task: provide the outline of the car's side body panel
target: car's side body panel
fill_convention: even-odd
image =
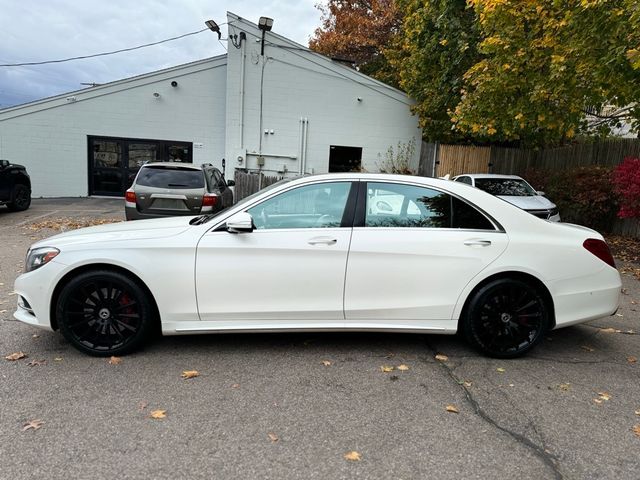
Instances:
[[[465,302],[474,289],[486,279],[510,272],[521,272],[537,278],[551,294],[557,327],[611,314],[617,307],[621,284],[618,272],[582,247],[585,238],[603,238],[592,230],[543,221],[497,198],[463,183],[399,176],[346,174],[303,178],[280,186],[223,212],[208,224],[190,226],[188,217],[132,222],[84,229],[37,242],[34,247],[55,246],[61,254],[45,266],[17,278],[14,290],[28,301],[36,315],[30,317],[19,307],[15,318],[43,328],[52,328],[49,314],[54,288],[67,273],[88,265],[113,265],[131,272],[147,286],[158,306],[164,334],[181,334],[199,332],[309,330],[389,330],[454,333]],[[332,181],[336,178],[349,181],[365,179],[402,182],[427,186],[463,198],[491,216],[501,228],[491,231],[472,232],[467,230],[378,228],[356,227],[351,227],[266,230],[237,234],[220,231],[226,219],[282,192],[309,183]],[[463,244],[469,240],[489,240],[492,247]],[[317,237],[330,237],[331,244],[308,244]]]

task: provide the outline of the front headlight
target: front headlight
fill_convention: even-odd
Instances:
[[[25,264],[25,273],[32,271],[44,265],[49,262],[61,252],[57,248],[49,247],[41,247],[34,249],[30,249],[27,253]]]

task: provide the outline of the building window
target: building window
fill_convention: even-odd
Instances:
[[[106,137],[88,136],[88,145],[89,195],[123,196],[125,191],[130,187],[138,171],[143,164],[151,162],[171,161],[192,163],[192,150],[193,146],[191,142]]]

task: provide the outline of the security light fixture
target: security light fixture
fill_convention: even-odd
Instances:
[[[171,86],[175,88],[178,86],[178,82],[174,80],[174,81],[171,82]]]
[[[207,20],[206,22],[205,20],[205,25],[213,32],[218,34],[218,38],[220,41],[221,37],[221,32],[219,27],[215,21],[211,20]]]
[[[273,19],[268,17],[260,17],[258,24],[258,28],[262,31],[261,44],[261,56],[264,56],[264,48],[265,34],[267,31],[271,31],[273,24]]]
[[[258,28],[261,30],[266,31],[271,31],[273,24],[273,19],[268,17],[260,17],[258,24]]]
[[[154,92],[153,95],[155,98],[159,98],[160,97],[160,93],[156,92]]]

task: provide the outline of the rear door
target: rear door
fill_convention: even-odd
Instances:
[[[387,182],[369,182],[362,188],[358,200],[359,205],[350,248],[345,287],[345,315],[348,326],[373,327],[396,323],[401,320],[422,321],[450,321],[459,296],[466,284],[506,249],[508,238],[495,224],[476,208],[460,199],[443,192],[419,186]]]
[[[165,215],[194,215],[200,213],[205,186],[204,174],[201,169],[197,169],[176,165],[166,166],[162,165],[156,166],[144,166],[137,176],[135,188],[138,210],[142,213]]]

